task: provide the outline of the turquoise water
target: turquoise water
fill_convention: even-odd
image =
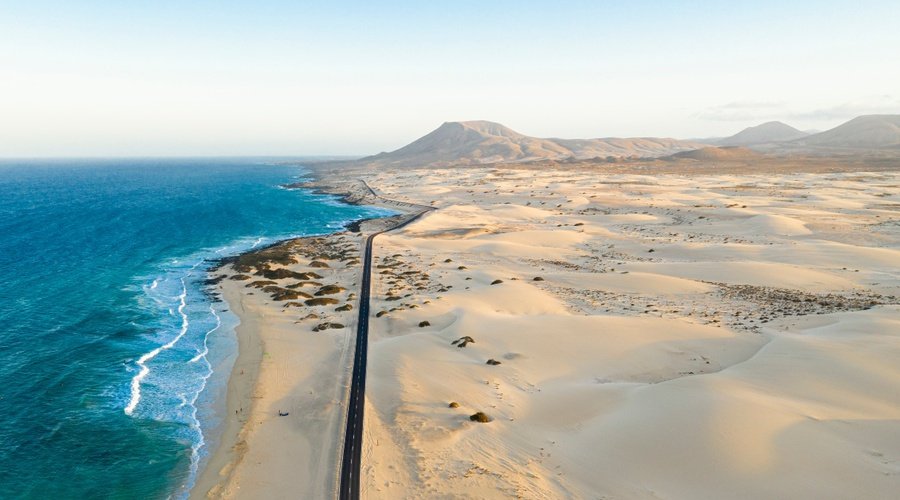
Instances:
[[[225,380],[235,355],[234,315],[203,291],[206,272],[213,260],[291,236],[334,232],[349,220],[386,214],[383,210],[341,204],[332,197],[278,187],[303,175],[300,168],[239,159],[107,160],[1,161],[0,171],[0,498],[155,498],[185,495],[215,438]]]

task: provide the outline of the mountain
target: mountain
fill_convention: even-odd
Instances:
[[[788,125],[778,121],[772,121],[756,126],[747,128],[732,136],[717,141],[716,144],[726,146],[745,146],[792,141],[806,136],[806,133]]]
[[[807,146],[843,148],[872,149],[881,149],[900,148],[900,115],[864,115],[853,119],[832,129],[817,134],[811,135],[795,142]]]
[[[623,138],[577,139],[535,138],[524,135],[497,123],[486,121],[466,121],[462,122],[446,122],[432,132],[397,150],[363,158],[357,161],[374,166],[439,166],[527,161],[545,159],[591,158],[612,156],[619,157],[631,156],[650,157],[664,156],[680,151],[696,149],[704,144],[665,138]]]
[[[725,147],[709,147],[688,151],[681,152],[661,158],[663,160],[673,160],[686,159],[704,161],[730,161],[751,160],[761,158],[763,155],[745,147],[731,146]]]

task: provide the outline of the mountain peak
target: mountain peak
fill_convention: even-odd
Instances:
[[[588,158],[614,156],[619,157],[631,156],[656,157],[701,147],[698,143],[668,139],[639,138],[635,139],[584,139],[570,140],[537,138],[524,135],[498,123],[484,120],[446,122],[428,134],[397,150],[365,158],[358,161],[373,165],[406,167],[486,164],[502,162],[523,162],[537,160],[558,160],[574,158]]]
[[[852,119],[832,129],[805,138],[797,142],[810,146],[871,149],[894,148],[900,147],[900,115],[893,115],[882,114],[878,115],[863,115]]]
[[[780,121],[771,121],[755,126],[749,127],[732,136],[718,141],[718,144],[728,146],[745,146],[769,143],[784,142],[801,138],[806,136],[807,134]]]

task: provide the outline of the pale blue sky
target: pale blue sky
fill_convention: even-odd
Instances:
[[[394,149],[449,120],[486,119],[500,122],[529,135],[573,137],[628,136],[698,137],[729,134],[749,125],[777,118],[800,128],[827,128],[860,113],[900,112],[900,9],[896,2],[758,2],[736,5],[731,2],[538,2],[534,1],[374,2],[178,2],[0,1],[0,156],[128,155],[363,154]]]

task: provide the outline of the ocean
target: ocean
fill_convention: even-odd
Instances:
[[[0,160],[0,498],[184,498],[216,439],[227,377],[236,354],[234,327],[238,319],[204,290],[207,271],[215,260],[293,236],[328,233],[340,230],[347,221],[389,214],[386,210],[342,204],[335,197],[279,187],[304,177],[304,169],[250,159]]]

